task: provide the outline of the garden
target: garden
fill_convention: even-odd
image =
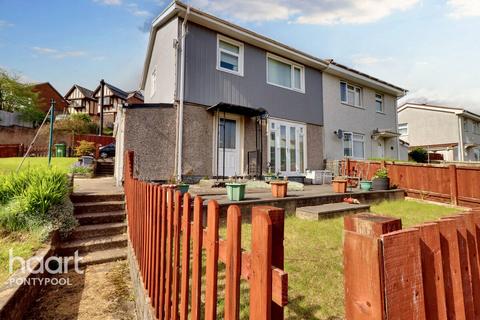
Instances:
[[[0,283],[9,278],[9,250],[13,249],[13,255],[25,258],[29,257],[47,241],[52,231],[58,230],[64,237],[78,224],[73,214],[73,205],[69,198],[70,182],[67,176],[67,172],[72,163],[72,159],[64,158],[56,158],[50,169],[45,158],[28,158],[21,171],[17,173],[15,169],[21,159],[10,158],[6,159],[0,159],[2,171],[0,175]]]

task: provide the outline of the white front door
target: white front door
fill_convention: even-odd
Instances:
[[[240,123],[239,119],[228,118],[226,119],[220,118],[218,122],[218,171],[218,175],[227,177],[241,175],[240,169],[241,165],[240,160],[241,153],[240,152]]]
[[[276,173],[280,173],[283,175],[293,175],[302,174],[305,169],[305,125],[289,122],[277,120],[269,120],[269,156],[270,168]]]

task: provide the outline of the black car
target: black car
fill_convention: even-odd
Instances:
[[[112,143],[105,146],[100,147],[99,150],[99,154],[101,158],[104,158],[115,157],[115,143]]]

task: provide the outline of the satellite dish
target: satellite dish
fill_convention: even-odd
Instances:
[[[343,130],[342,129],[339,129],[333,133],[339,138],[337,139],[342,139],[344,134]]]

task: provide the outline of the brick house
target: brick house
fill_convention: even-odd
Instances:
[[[55,108],[56,114],[61,114],[67,112],[68,106],[68,101],[48,82],[43,82],[45,83],[40,83],[33,85],[32,90],[38,94],[39,102],[39,107],[42,112],[47,113],[50,108],[50,103],[51,99],[54,99],[56,103]]]

